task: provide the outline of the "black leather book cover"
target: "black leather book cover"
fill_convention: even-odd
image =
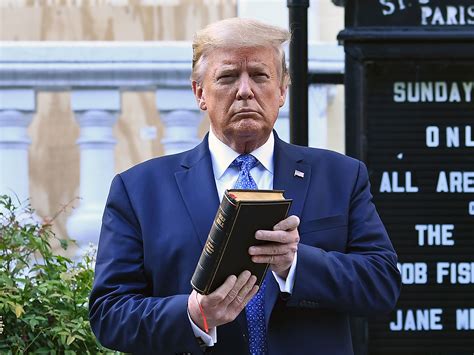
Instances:
[[[239,275],[243,270],[248,270],[257,277],[257,284],[260,285],[264,278],[269,265],[253,263],[248,252],[250,246],[265,242],[255,239],[255,231],[260,230],[272,230],[274,225],[286,218],[292,201],[288,199],[283,199],[283,191],[255,190],[248,191],[253,195],[252,200],[235,200],[232,196],[240,191],[247,192],[243,190],[227,190],[215,219],[202,254],[191,281],[192,286],[199,292],[205,294],[211,293],[217,288],[222,285],[229,275]],[[266,193],[280,193],[282,198],[272,200],[258,199],[258,195],[262,195]]]

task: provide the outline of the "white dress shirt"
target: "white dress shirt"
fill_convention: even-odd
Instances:
[[[240,154],[236,152],[217,138],[213,132],[211,127],[208,140],[212,163],[213,171],[220,202],[226,189],[232,189],[238,178],[240,168],[229,166]],[[273,160],[274,150],[274,136],[272,132],[265,144],[250,153],[260,162],[255,167],[250,170],[250,174],[256,183],[259,189],[273,189],[274,164]],[[281,292],[291,293],[294,285],[294,275],[296,267],[297,256],[296,253],[286,280],[273,273]],[[209,329],[209,335],[201,330],[189,317],[195,336],[201,338],[207,346],[213,346],[217,341],[217,333],[216,328]]]

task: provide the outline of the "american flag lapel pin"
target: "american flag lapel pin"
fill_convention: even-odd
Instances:
[[[294,171],[294,176],[301,178],[304,178],[304,172],[297,170]]]

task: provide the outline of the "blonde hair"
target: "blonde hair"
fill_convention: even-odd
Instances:
[[[281,83],[286,85],[289,81],[289,77],[283,45],[290,40],[290,34],[287,30],[252,19],[238,18],[229,18],[211,24],[196,33],[193,42],[193,56],[191,80],[201,82],[204,74],[203,72],[207,55],[214,49],[229,48],[241,48],[270,47],[275,50],[278,58],[281,62]]]

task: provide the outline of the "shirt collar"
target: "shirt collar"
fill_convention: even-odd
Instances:
[[[214,175],[215,179],[219,180],[230,165],[240,154],[236,152],[217,138],[211,127],[209,131],[208,143],[211,156]],[[274,170],[273,158],[274,148],[274,136],[272,131],[267,141],[261,146],[250,153],[258,159],[262,166],[272,174]]]

